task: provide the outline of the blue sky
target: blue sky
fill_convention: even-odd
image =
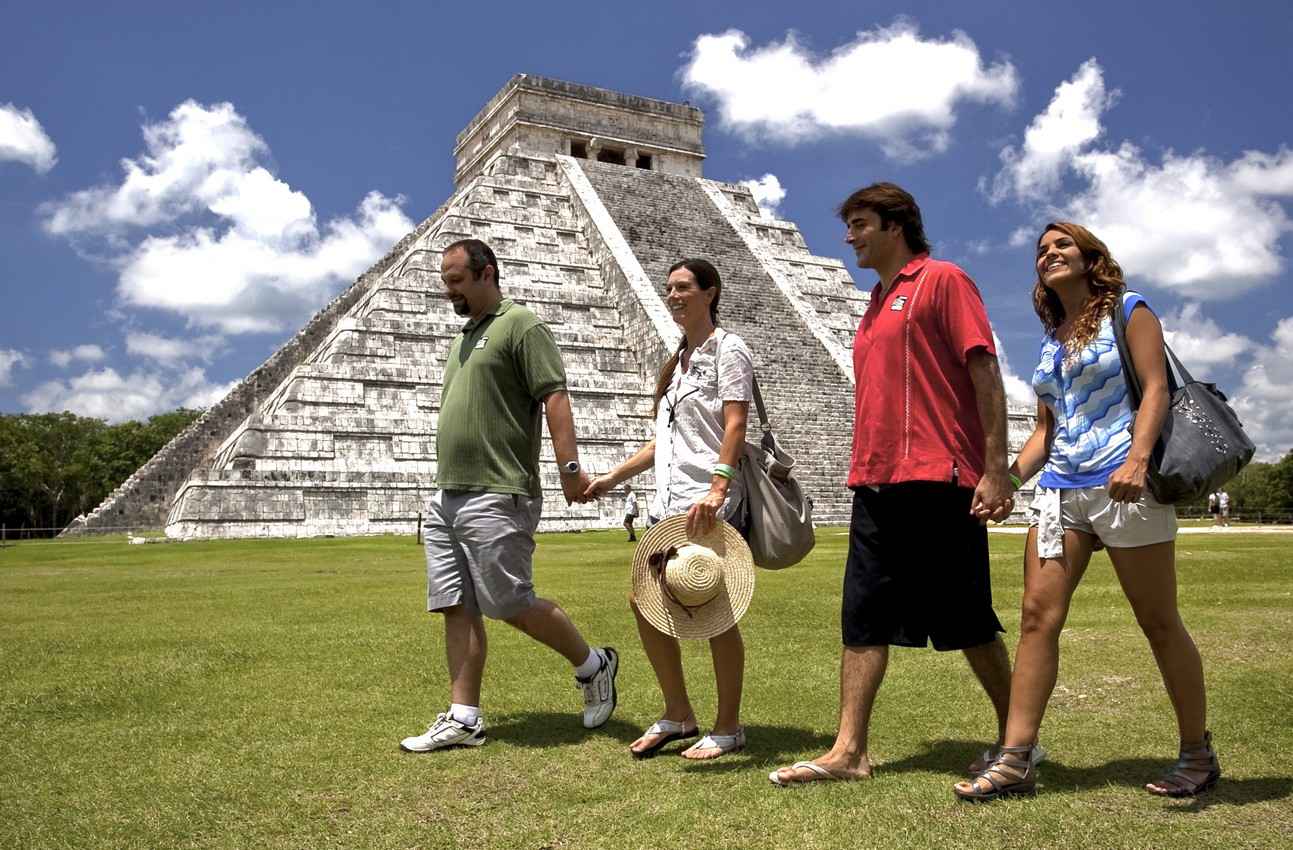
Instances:
[[[747,3],[462,4],[8,4],[0,10],[6,48],[0,60],[0,412],[61,409],[118,420],[215,400],[452,191],[452,137],[514,72],[539,74],[699,105],[706,110],[707,177],[781,187],[776,214],[798,223],[814,253],[850,260],[832,208],[851,188],[880,179],[895,180],[918,196],[937,254],[962,264],[979,283],[1014,376],[1028,378],[1040,335],[1029,297],[1036,228],[1054,216],[1090,223],[1154,305],[1187,365],[1223,386],[1268,458],[1293,448],[1293,278],[1290,270],[1293,121],[1285,65],[1293,24],[1287,3],[1082,3],[1076,12],[1045,4],[914,2],[898,18],[889,4],[800,2],[758,9]]]

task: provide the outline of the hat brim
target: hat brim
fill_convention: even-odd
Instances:
[[[665,634],[684,639],[708,639],[723,633],[734,626],[745,614],[752,598],[755,578],[754,564],[748,544],[730,523],[721,522],[707,534],[693,537],[687,534],[686,515],[680,514],[665,519],[649,528],[643,535],[634,551],[632,581],[633,593],[638,610],[653,627]],[[690,542],[713,550],[723,563],[724,581],[719,593],[706,604],[687,609],[668,598],[649,560],[653,554],[665,552],[671,547],[680,548]]]

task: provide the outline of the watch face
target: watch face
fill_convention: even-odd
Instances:
[[[570,461],[562,465],[565,472],[573,474],[579,472],[580,468],[578,461]]]

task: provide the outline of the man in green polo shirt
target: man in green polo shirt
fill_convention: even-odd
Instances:
[[[403,739],[401,749],[414,752],[485,744],[485,725],[480,710],[480,689],[487,648],[483,616],[502,620],[558,652],[571,663],[584,698],[583,723],[588,729],[603,725],[615,708],[618,655],[612,647],[591,648],[559,605],[534,595],[531,558],[543,501],[538,468],[541,436],[541,413],[545,413],[566,503],[581,501],[591,479],[579,466],[574,425],[561,357],[550,330],[530,310],[502,297],[496,256],[483,241],[466,238],[443,249],[441,278],[456,314],[471,317],[451,346],[445,367],[437,432],[437,491],[431,500],[424,534],[428,582],[427,610],[443,614],[452,703],[423,734]]]

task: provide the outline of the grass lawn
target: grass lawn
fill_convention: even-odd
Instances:
[[[949,787],[994,731],[989,705],[960,656],[896,650],[870,731],[877,774],[872,782],[777,789],[765,777],[773,767],[818,754],[832,741],[837,711],[839,586],[845,538],[840,529],[824,529],[811,560],[783,573],[762,573],[747,619],[746,752],[710,763],[690,763],[672,755],[634,763],[626,745],[658,715],[659,696],[625,604],[629,549],[618,532],[548,535],[540,539],[536,570],[540,592],[561,602],[590,639],[621,649],[620,706],[605,728],[586,734],[578,721],[580,698],[564,661],[503,625],[491,624],[484,704],[491,742],[483,748],[411,756],[397,750],[400,737],[421,732],[447,701],[441,623],[425,613],[421,552],[409,538],[128,545],[122,540],[25,543],[0,550],[0,842],[2,848],[348,848],[1049,847],[1293,847],[1293,653],[1293,540],[1252,534],[1181,537],[1178,546],[1182,609],[1206,661],[1212,728],[1226,774],[1216,791],[1196,801],[1164,801],[1139,789],[1175,757],[1175,724],[1156,669],[1103,553],[1094,558],[1063,635],[1061,676],[1041,736],[1050,753],[1038,797],[977,806],[956,802]],[[1013,651],[1018,614],[1022,536],[992,535],[995,596]],[[706,646],[686,644],[685,661],[701,724],[713,718],[714,693]]]

